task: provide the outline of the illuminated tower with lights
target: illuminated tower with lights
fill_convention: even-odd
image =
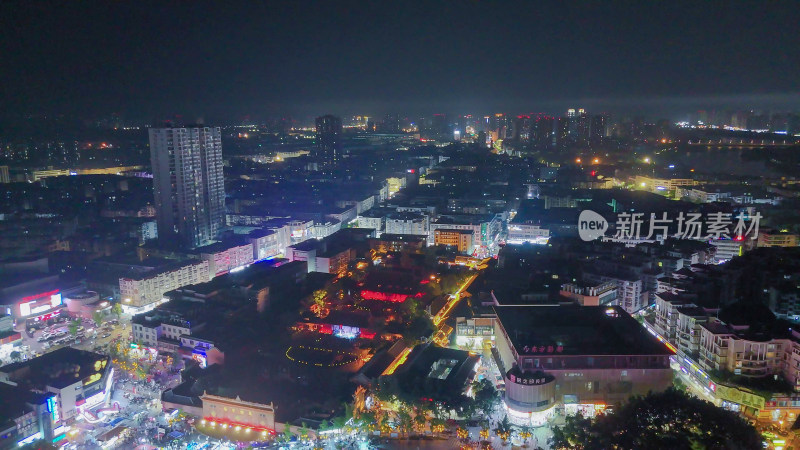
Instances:
[[[342,123],[340,118],[332,115],[326,115],[316,118],[315,122],[316,128],[316,144],[314,156],[321,160],[327,165],[335,165],[341,159],[342,149]]]
[[[220,127],[188,127],[184,128],[149,128],[149,137],[159,240],[168,245],[178,244],[181,248],[192,249],[212,243],[224,225],[225,211],[225,199]]]

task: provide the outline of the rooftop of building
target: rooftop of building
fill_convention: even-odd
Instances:
[[[277,232],[273,229],[260,228],[252,230],[244,235],[249,239],[256,239],[264,237],[275,234]]]
[[[478,225],[484,223],[489,222],[493,219],[494,215],[490,214],[449,214],[445,215],[442,215],[432,222],[438,224],[468,225]]]
[[[187,252],[187,253],[196,255],[217,253],[225,251],[231,248],[242,246],[248,244],[244,238],[240,236],[233,236],[224,240],[193,249]]]
[[[454,233],[459,234],[472,235],[474,231],[470,230],[458,229],[439,228],[435,230],[435,233]]]
[[[379,237],[374,239],[387,242],[407,242],[416,243],[427,242],[427,237],[423,235],[407,234],[384,233]]]
[[[407,361],[396,370],[394,375],[398,378],[404,389],[413,386],[413,390],[438,400],[460,395],[467,382],[471,380],[480,357],[469,352],[461,350],[440,347],[430,344],[420,344],[415,347],[408,356]]]
[[[295,244],[294,244],[289,247],[299,251],[310,251],[315,250],[319,248],[323,245],[322,242],[316,239],[311,239]]]
[[[668,355],[673,354],[633,318],[620,307],[590,306],[564,306],[506,306],[494,307],[497,316],[517,352],[521,354],[526,346],[531,347],[562,349],[561,354],[568,355]]]
[[[386,216],[387,220],[414,221],[421,221],[427,219],[426,215],[414,212],[393,212]]]
[[[48,279],[52,279],[55,276],[51,274],[33,273],[1,272],[0,272],[0,289],[4,289],[22,285],[27,283],[34,282],[37,280],[42,280],[42,283],[46,283]]]
[[[46,386],[61,389],[81,381],[96,373],[101,373],[109,366],[110,358],[107,356],[70,347],[63,347],[33,359],[0,367],[0,372],[10,374],[10,378],[21,385],[25,385],[38,389],[42,389]]]
[[[14,420],[27,412],[28,408],[27,405],[39,405],[45,402],[48,397],[53,394],[36,393],[24,388],[0,382],[0,397],[2,400],[0,403],[0,426],[3,429],[14,425]]]
[[[692,317],[698,317],[696,318],[704,317],[708,317],[708,311],[702,307],[696,306],[685,306],[677,308],[677,312],[680,314]]]

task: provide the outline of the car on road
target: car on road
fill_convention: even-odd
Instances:
[[[111,335],[112,334],[107,332],[103,334],[99,337],[103,338],[107,338],[111,336]]]

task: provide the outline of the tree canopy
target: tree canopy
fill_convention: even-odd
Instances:
[[[603,415],[593,420],[578,415],[568,417],[563,427],[554,427],[551,445],[558,449],[583,449],[587,450],[602,449],[660,448],[679,449],[762,449],[762,440],[755,428],[736,414],[718,407],[709,402],[690,396],[684,392],[671,388],[666,391],[633,398],[615,412]]]

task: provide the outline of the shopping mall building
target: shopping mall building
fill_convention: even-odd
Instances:
[[[667,389],[672,383],[673,375],[669,359],[673,353],[621,308],[601,306],[563,306],[495,306],[493,359],[503,376],[505,387],[505,405],[510,421],[519,424],[542,425],[555,414],[570,415],[578,412],[589,416],[626,401],[629,397]]]

